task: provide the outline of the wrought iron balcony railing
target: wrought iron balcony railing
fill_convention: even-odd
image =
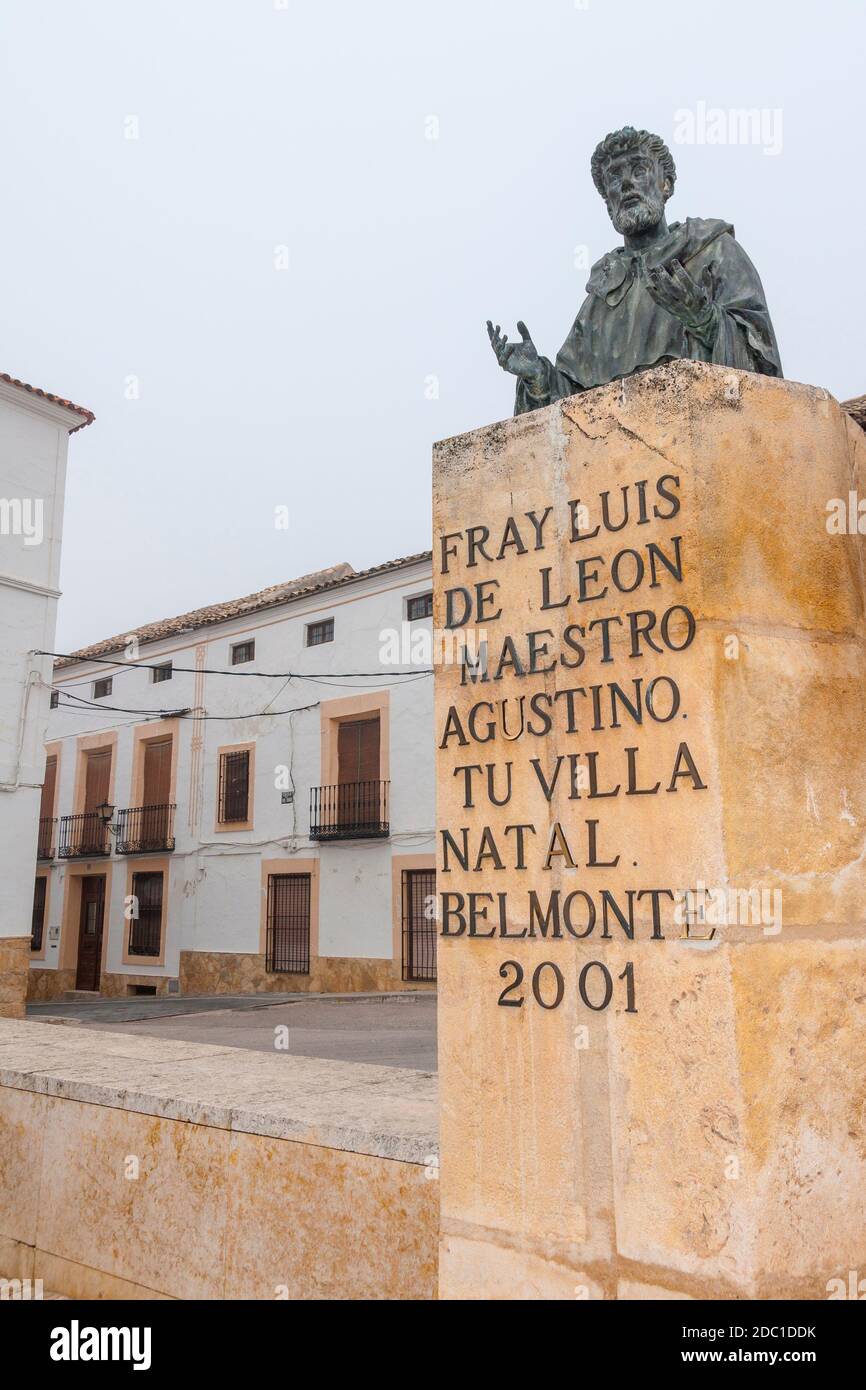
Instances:
[[[87,812],[78,815],[64,816],[60,818],[60,833],[58,854],[60,858],[90,858],[109,855],[111,851],[109,829],[97,812]]]
[[[319,841],[371,838],[387,838],[390,832],[388,805],[389,781],[363,781],[311,788],[310,823],[310,838]]]
[[[49,860],[54,858],[55,850],[55,828],[57,823],[56,818],[45,817],[39,819],[39,824],[37,848],[37,859],[42,860]]]
[[[128,855],[169,851],[175,849],[174,822],[175,804],[162,804],[120,809],[117,813],[116,848],[118,854]]]

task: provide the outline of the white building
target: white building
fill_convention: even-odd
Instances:
[[[35,861],[36,834],[44,765],[44,746],[53,660],[37,653],[53,650],[56,618],[68,440],[69,435],[93,421],[91,411],[0,373],[0,721],[0,966],[0,1016],[20,1016],[24,1009]]]
[[[429,552],[357,572],[343,564],[242,599],[183,615],[88,647],[57,663],[47,741],[31,957],[31,999],[54,999],[75,988],[114,995],[311,990],[333,992],[432,987],[435,976],[435,923],[427,905],[435,890],[433,710],[429,650],[432,574]]]

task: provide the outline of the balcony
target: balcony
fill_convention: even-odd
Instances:
[[[74,858],[92,858],[110,855],[110,840],[108,827],[96,811],[60,817],[59,857],[63,859]]]
[[[310,839],[318,841],[326,841],[387,838],[390,832],[388,813],[389,781],[364,781],[311,788],[310,821]]]
[[[117,813],[116,848],[118,854],[131,855],[173,851],[175,847],[174,816],[176,804],[159,804],[140,807],[120,809]]]
[[[37,860],[53,860],[55,853],[55,830],[57,823],[56,818],[44,817],[39,820],[37,851]]]

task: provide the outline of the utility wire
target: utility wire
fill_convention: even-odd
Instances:
[[[269,710],[243,714],[219,715],[199,714],[193,708],[173,709],[138,709],[108,705],[101,701],[90,701],[66,691],[60,692],[65,697],[62,703],[73,709],[81,705],[89,709],[148,716],[152,718],[181,719],[193,719],[227,721],[283,716],[310,710],[319,707],[319,701],[285,710]]]
[[[433,668],[418,668],[388,672],[378,671],[317,673],[313,676],[299,672],[278,672],[244,671],[231,669],[187,667],[176,666],[172,663],[172,672],[284,680],[294,679],[311,680],[325,680],[361,677],[365,678],[374,677],[386,680],[403,676],[410,677],[434,674]],[[165,659],[155,663],[149,663],[137,661],[125,663],[115,658],[80,657],[75,654],[36,650],[33,655],[73,660],[79,664],[109,664],[118,671],[138,669],[155,670],[167,664]]]

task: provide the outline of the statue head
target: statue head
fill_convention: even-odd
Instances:
[[[666,202],[673,192],[676,176],[675,164],[669,150],[659,136],[628,126],[607,135],[592,155],[591,168],[594,183],[605,202],[614,227],[621,235],[633,235],[650,229],[661,220]]]

